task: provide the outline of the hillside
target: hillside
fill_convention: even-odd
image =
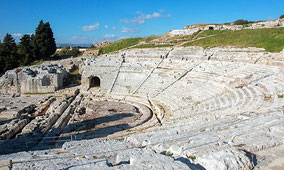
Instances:
[[[184,44],[184,46],[197,46],[208,47],[225,46],[248,47],[254,47],[263,48],[267,50],[265,51],[272,52],[280,52],[284,47],[284,28],[266,28],[262,29],[247,29],[232,31],[234,30],[208,30],[204,31],[194,38],[199,40],[194,40],[188,43]]]
[[[188,46],[215,47],[219,46],[222,47],[228,46],[241,47],[253,47],[264,48],[268,52],[280,52],[284,47],[284,19],[280,18],[276,20],[260,21],[255,21],[255,22],[244,20],[238,20],[234,22],[230,23],[218,24],[196,24],[187,26],[183,29],[178,30],[172,30],[162,35],[157,36],[153,35],[148,37],[142,38],[131,38],[120,40],[102,48],[101,49],[99,54],[103,54],[116,51],[127,48],[148,48]]]
[[[229,30],[209,30],[199,31],[191,35],[177,36],[170,36],[167,34],[160,36],[153,36],[142,38],[141,37],[124,39],[114,42],[106,46],[101,48],[99,54],[104,54],[117,51],[122,49],[131,48],[157,48],[161,47],[186,46],[214,47],[220,46],[221,47],[229,46],[242,47],[253,47],[264,48],[268,52],[280,52],[284,47],[284,27],[278,28],[271,28],[251,29]]]
[[[126,48],[133,46],[139,43],[143,38],[139,37],[137,38],[132,38],[122,39],[112,43],[103,47],[99,50],[99,55],[112,52],[120,50]]]

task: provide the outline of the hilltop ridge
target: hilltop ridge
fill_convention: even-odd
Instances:
[[[112,43],[101,48],[101,53],[99,54],[104,54],[118,51],[123,49],[136,48],[150,48],[173,47],[188,46],[215,47],[224,47],[228,46],[241,47],[254,47],[263,48],[269,52],[280,52],[284,47],[284,19],[279,19],[275,20],[263,21],[255,22],[251,22],[244,20],[238,20],[234,22],[230,23],[220,24],[205,24],[205,23],[186,26],[182,29],[172,30],[162,35],[156,35],[150,36],[143,38],[130,38],[117,41],[113,42]]]

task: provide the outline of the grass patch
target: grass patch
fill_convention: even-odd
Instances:
[[[283,98],[284,96],[284,95],[278,95],[278,98]]]
[[[174,45],[170,44],[143,44],[139,45],[132,48],[152,48],[167,47],[171,47]]]
[[[213,36],[226,33],[227,32],[231,30],[206,30],[202,32],[195,38],[198,38],[211,36]]]
[[[168,151],[164,154],[167,156],[172,156],[173,154],[169,151]]]
[[[238,47],[254,47],[263,48],[267,50],[265,51],[272,52],[280,52],[284,47],[284,28],[268,28],[266,29],[247,29],[234,31],[232,30],[221,30],[223,31],[215,30],[208,30],[203,32],[199,34],[196,38],[201,37],[205,37],[210,35],[214,35],[213,36],[187,43],[183,46],[196,46],[209,47],[226,46],[230,45]]]
[[[154,36],[149,36],[144,39],[146,42],[150,42],[155,39],[159,38],[159,36],[156,36],[152,35]]]
[[[139,43],[143,38],[139,37],[137,38],[133,38],[123,39],[112,43],[106,46],[101,48],[99,51],[99,55],[108,53],[120,50],[126,48],[130,47]]]

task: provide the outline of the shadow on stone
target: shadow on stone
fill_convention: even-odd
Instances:
[[[117,114],[110,116],[106,116],[98,118],[92,120],[88,120],[69,125],[64,128],[70,129],[71,127],[71,131],[67,133],[80,131],[76,128],[78,124],[84,125],[88,124],[91,126],[86,126],[79,130],[84,130],[88,131],[80,134],[72,135],[68,135],[60,137],[59,136],[55,136],[49,140],[44,140],[44,134],[29,134],[24,136],[20,136],[14,139],[8,140],[0,141],[0,155],[14,153],[24,151],[30,151],[50,149],[57,148],[61,147],[64,143],[72,140],[76,140],[91,139],[101,137],[105,137],[111,134],[131,128],[129,125],[124,123],[111,126],[104,127],[94,130],[91,129],[100,124],[119,120],[128,117],[135,116],[130,113],[120,113],[122,114]],[[72,131],[72,127],[75,129]],[[53,129],[49,130],[52,131]]]
[[[85,130],[89,130],[101,124],[116,121],[125,118],[129,117],[133,117],[135,115],[131,113],[119,113],[121,114],[117,114],[109,116],[105,116],[97,118],[91,120],[87,120],[80,122],[76,122],[78,123],[71,124],[65,127],[68,133],[73,132],[75,132]]]
[[[194,164],[189,161],[191,160],[181,157],[178,158],[174,160],[177,161],[179,161],[187,165],[190,169],[197,170],[206,170],[204,167],[199,164]]]

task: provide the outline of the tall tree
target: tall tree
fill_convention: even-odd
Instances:
[[[4,38],[3,42],[1,45],[0,55],[1,67],[1,71],[2,73],[6,71],[14,68],[18,66],[17,57],[17,47],[14,38],[11,36],[12,35],[7,33],[5,37]]]
[[[3,47],[3,46],[1,42],[0,43],[0,76],[2,72],[3,74],[4,72],[4,66],[5,68],[4,61]]]
[[[56,45],[52,30],[50,26],[49,22],[44,23],[42,19],[36,29],[35,34],[32,41],[33,51],[35,59],[39,59],[37,60],[44,58],[44,59],[50,57],[50,55],[54,54],[56,50]]]
[[[20,39],[20,43],[19,43],[17,52],[19,56],[19,64],[23,65],[27,65],[31,64],[33,60],[33,56],[31,43],[32,39],[31,41],[31,36],[28,34],[26,34]]]

